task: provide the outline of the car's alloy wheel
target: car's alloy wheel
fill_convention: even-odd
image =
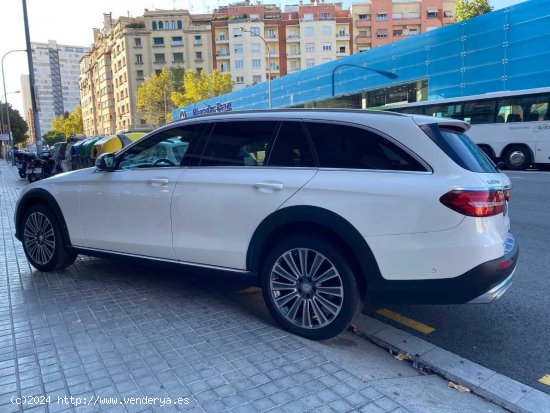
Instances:
[[[272,315],[284,328],[296,334],[312,339],[320,340],[332,337],[340,333],[350,324],[360,305],[357,283],[352,271],[341,252],[333,247],[327,239],[315,238],[305,234],[300,234],[282,242],[273,248],[268,255],[262,276],[262,289],[266,304]]]
[[[59,225],[54,214],[46,207],[42,205],[36,205],[31,207],[25,212],[21,225],[21,231],[23,239],[23,245],[25,254],[31,265],[40,270],[45,271],[57,270],[62,269],[72,264],[75,260],[77,255],[66,250]]]

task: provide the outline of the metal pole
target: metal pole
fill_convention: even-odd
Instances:
[[[270,55],[270,50],[268,45],[267,42],[264,37],[256,33],[252,32],[248,30],[243,27],[239,27],[240,31],[247,32],[254,36],[259,37],[263,42],[265,46],[267,52],[268,68],[268,106],[270,110],[272,107],[272,98],[271,77],[271,67],[270,62],[271,64]]]
[[[35,83],[33,66],[32,57],[32,52],[30,40],[30,34],[28,22],[28,17],[26,4],[26,0],[22,0],[25,31],[27,56],[29,72],[30,91],[33,115],[34,125],[35,138],[37,149],[37,153],[41,152],[42,146],[42,140],[39,121],[39,114],[37,108],[35,92]]]
[[[11,128],[7,98],[7,93],[5,81],[4,62],[5,57],[10,53],[26,51],[25,49],[17,49],[15,50],[11,50],[5,53],[2,58],[1,61],[2,78],[4,93],[4,98],[6,114],[7,118],[8,140],[8,145],[13,147],[13,141],[11,132]]]

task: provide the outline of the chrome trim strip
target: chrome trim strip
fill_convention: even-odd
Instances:
[[[511,274],[504,280],[499,284],[492,289],[488,291],[480,296],[468,302],[468,304],[480,304],[489,303],[495,300],[500,298],[512,284],[512,278],[515,272],[516,268],[515,267]]]
[[[150,260],[154,261],[163,262],[174,264],[184,265],[202,268],[243,273],[250,273],[250,271],[241,269],[203,264],[196,263],[177,260],[166,259],[162,258],[146,256],[137,254],[133,254],[93,248],[77,246],[72,246],[79,251],[81,251],[85,254],[86,251],[103,253],[122,256],[133,258],[137,258]]]

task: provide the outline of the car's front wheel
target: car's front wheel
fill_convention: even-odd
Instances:
[[[65,247],[59,223],[51,210],[42,205],[36,205],[29,208],[25,213],[23,217],[22,226],[23,246],[25,254],[32,266],[42,271],[60,270],[74,263],[77,255],[68,251]]]
[[[263,296],[270,313],[281,326],[292,333],[314,340],[324,340],[335,336],[348,327],[360,308],[361,302],[358,285],[351,268],[341,252],[331,244],[329,240],[321,237],[315,237],[305,234],[300,234],[284,240],[271,249],[266,259],[261,278]]]

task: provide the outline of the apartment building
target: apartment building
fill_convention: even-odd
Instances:
[[[236,89],[267,80],[269,75],[273,78],[349,55],[353,48],[351,41],[352,20],[348,10],[343,10],[341,3],[324,4],[324,2],[286,6],[284,11],[274,5],[252,5],[246,2],[220,7],[214,11],[212,23],[214,58],[214,64],[218,71],[231,73]]]
[[[79,85],[79,60],[90,50],[84,46],[61,45],[54,40],[50,40],[46,43],[35,42],[31,43],[37,107],[39,112],[40,125],[40,133],[45,134],[51,129],[51,122],[54,118],[67,112],[73,111],[80,102]],[[24,99],[23,103],[25,116],[30,125],[32,121],[32,108],[30,96],[30,83],[27,75],[20,79]]]
[[[151,75],[158,73],[165,67],[210,72],[213,67],[211,40],[210,15],[192,15],[186,10],[145,10],[144,15],[136,18],[123,17],[113,20],[110,14],[104,14],[103,30],[94,29],[94,42],[90,52],[82,60],[80,66],[80,87],[82,99],[83,118],[85,134],[91,136],[133,130],[149,130],[153,127],[147,124],[138,111],[136,104],[136,93],[140,84]]]
[[[355,36],[353,49],[354,53],[363,51],[411,36],[426,32],[455,22],[454,16],[456,4],[456,0],[412,0],[408,1],[376,0],[371,0],[367,2],[351,4],[350,13],[352,17]]]

